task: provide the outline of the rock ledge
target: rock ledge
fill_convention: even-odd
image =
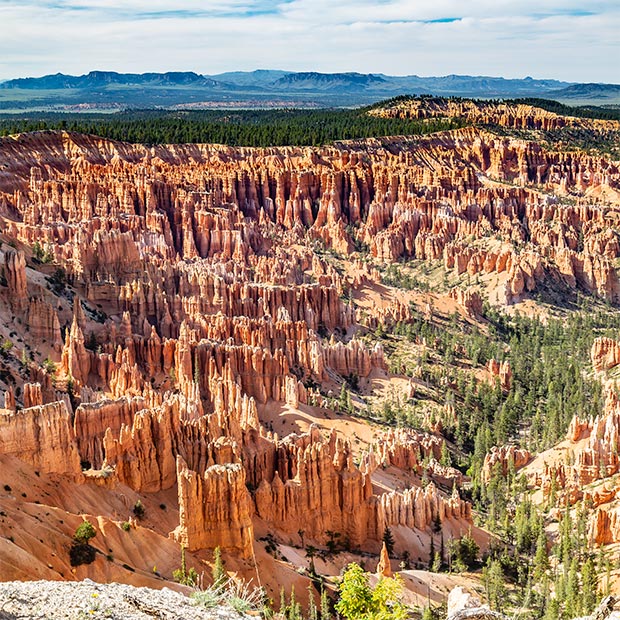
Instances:
[[[109,620],[152,620],[156,618],[163,620],[239,620],[247,617],[239,614],[230,608],[222,607],[206,610],[196,606],[191,598],[168,589],[156,590],[143,587],[139,588],[117,583],[99,584],[87,579],[80,582],[58,582],[48,581],[26,582],[8,582],[0,583],[0,620],[35,619],[69,620],[89,618],[105,618]]]

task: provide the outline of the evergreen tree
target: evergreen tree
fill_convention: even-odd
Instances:
[[[583,596],[582,600],[583,604],[583,613],[587,614],[591,614],[596,606],[597,598],[598,582],[594,563],[592,558],[588,556],[582,567],[581,575],[582,579],[582,588]]]
[[[383,541],[385,544],[388,554],[390,557],[393,555],[395,542],[390,528],[386,527],[384,531],[383,537]]]
[[[428,566],[430,571],[433,571],[436,553],[435,548],[434,539],[432,535],[431,538],[430,545],[429,558],[429,562]]]
[[[484,582],[487,598],[491,609],[501,611],[503,606],[506,591],[504,583],[504,574],[500,560],[488,559],[487,564],[483,570],[483,584]]]
[[[560,606],[558,600],[555,598],[549,598],[545,608],[545,612],[543,620],[558,620],[560,612]]]
[[[547,538],[544,529],[541,529],[538,535],[536,545],[536,550],[534,560],[534,577],[536,581],[539,581],[550,567],[547,546]]]

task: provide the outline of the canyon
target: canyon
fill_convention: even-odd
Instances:
[[[620,302],[620,164],[599,154],[558,150],[476,125],[440,134],[335,143],[331,146],[254,148],[199,144],[143,146],[68,132],[36,132],[0,138],[0,340],[0,387],[5,395],[0,420],[2,578],[115,580],[157,587],[170,584],[183,549],[192,565],[208,572],[214,548],[220,547],[229,568],[250,579],[258,571],[273,597],[282,583],[304,584],[293,564],[266,550],[275,546],[302,556],[307,543],[324,550],[337,545],[343,557],[322,569],[336,575],[346,559],[370,555],[388,575],[405,551],[419,565],[428,564],[434,544],[468,534],[486,551],[493,536],[475,524],[466,474],[441,459],[455,444],[436,429],[394,429],[353,413],[362,397],[376,395],[381,385],[391,385],[403,399],[409,391],[375,331],[415,322],[416,310],[431,316],[450,309],[468,324],[481,323],[487,305],[511,314],[543,296],[575,291],[614,307]],[[620,542],[619,512],[606,505],[617,493],[610,485],[584,491],[580,488],[618,472],[619,405],[609,376],[603,416],[571,423],[566,441],[578,446],[570,466],[514,446],[496,446],[487,455],[482,476],[488,482],[494,470],[524,470],[529,484],[547,499],[551,486],[570,503],[587,497],[596,507],[588,528],[596,544]],[[527,106],[484,108],[461,104],[439,111],[422,102],[405,112],[415,118],[451,115],[510,128],[552,129],[571,125],[592,131],[618,131],[617,122],[568,119]],[[96,525],[94,544],[101,554],[93,564],[71,568],[64,550],[83,517]],[[440,274],[425,293],[400,288],[385,277],[389,265],[434,270]],[[620,344],[601,337],[592,347],[592,369],[603,374],[620,364]],[[514,379],[510,363],[493,359],[480,371],[507,393]],[[395,537],[391,569],[382,542],[387,528]],[[147,508],[141,518],[132,514],[138,500]],[[351,407],[339,395],[354,392]],[[380,108],[378,115],[404,113]]]

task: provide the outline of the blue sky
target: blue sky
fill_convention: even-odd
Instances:
[[[175,0],[0,0],[0,79],[62,72],[80,75],[94,69],[133,72],[187,70],[210,74],[226,71],[270,68],[332,72],[343,71],[429,75],[465,74],[547,78],[620,83],[620,0],[436,0]]]

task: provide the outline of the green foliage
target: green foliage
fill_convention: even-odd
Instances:
[[[309,583],[308,590],[308,607],[307,620],[319,620],[319,611],[316,603],[313,586]]]
[[[214,584],[208,588],[193,593],[192,597],[198,605],[206,609],[210,609],[218,606],[227,605],[233,608],[240,614],[244,614],[261,612],[261,617],[269,617],[265,594],[262,588],[257,588],[248,583],[227,578],[219,584]],[[186,585],[196,586],[198,580],[196,575],[196,583],[187,583]],[[180,579],[176,580],[183,583]]]
[[[12,341],[8,339],[4,338],[0,344],[0,356],[4,359],[5,359],[9,356],[8,355],[14,346]]]
[[[391,557],[394,552],[394,547],[395,541],[391,529],[387,526],[384,531],[383,537],[383,541],[385,544],[388,553]]]
[[[581,569],[582,590],[583,596],[583,613],[587,614],[591,614],[596,607],[598,596],[597,597],[598,583],[595,566],[592,558],[588,557]]]
[[[57,368],[57,366],[55,362],[48,357],[46,357],[42,364],[42,366],[47,373],[53,376],[55,375]]]
[[[38,241],[35,241],[32,248],[33,256],[37,261],[42,262],[44,255],[44,251],[42,247]]]
[[[53,258],[51,253],[48,248],[44,248],[37,240],[33,245],[32,250],[33,254],[33,258],[37,261],[43,263],[48,263],[52,262]]]
[[[483,579],[483,583],[485,587],[487,599],[490,605],[491,609],[501,611],[503,607],[506,591],[504,580],[504,572],[500,561],[489,558],[482,574]]]
[[[338,401],[338,407],[339,411],[349,413],[349,414],[353,413],[354,409],[351,398],[351,395],[346,383],[345,381],[342,385]]]
[[[135,143],[156,144],[183,143],[214,143],[235,146],[282,146],[286,145],[317,146],[337,141],[396,135],[422,135],[466,126],[464,119],[442,118],[417,120],[413,119],[385,118],[367,114],[368,108],[354,109],[326,109],[312,110],[292,109],[270,110],[215,110],[193,111],[138,110],[109,114],[67,114],[41,113],[25,116],[13,115],[0,118],[0,135],[46,130],[66,130]]]
[[[460,572],[474,568],[478,564],[479,547],[471,535],[467,534],[459,538],[450,540],[448,547],[448,551],[450,555],[453,570]]]
[[[145,509],[140,499],[138,499],[135,503],[133,507],[133,513],[137,518],[141,519],[144,517],[145,513]]]
[[[83,544],[87,544],[90,540],[96,536],[96,531],[94,527],[91,523],[87,521],[83,521],[76,529],[75,533],[73,538],[76,543]]]
[[[225,582],[227,578],[226,570],[225,569],[221,554],[221,549],[219,546],[214,549],[214,563],[212,573],[213,582],[215,586],[219,585]]]
[[[321,620],[331,620],[332,617],[330,605],[330,601],[327,595],[327,591],[323,588],[321,589],[320,604],[320,614]]]
[[[192,567],[187,571],[185,548],[182,544],[181,547],[181,568],[173,570],[172,576],[175,581],[183,585],[194,587],[198,585],[199,581],[199,576],[196,570]]]
[[[92,563],[96,557],[96,550],[89,545],[90,540],[96,536],[96,531],[93,525],[87,521],[83,521],[76,529],[73,537],[73,541],[69,553],[71,566],[75,567],[80,565]]]
[[[398,576],[391,578],[381,578],[374,589],[369,586],[368,576],[358,564],[353,563],[348,565],[339,588],[339,599],[335,607],[336,611],[344,618],[348,620],[404,620],[407,616],[407,610],[401,601],[403,589],[402,579]]]
[[[545,608],[545,612],[543,620],[558,620],[560,612],[560,608],[558,600],[555,598],[549,598]]]
[[[131,524],[129,522],[125,521],[123,523],[122,521],[121,527],[125,532],[129,532],[131,528]]]

